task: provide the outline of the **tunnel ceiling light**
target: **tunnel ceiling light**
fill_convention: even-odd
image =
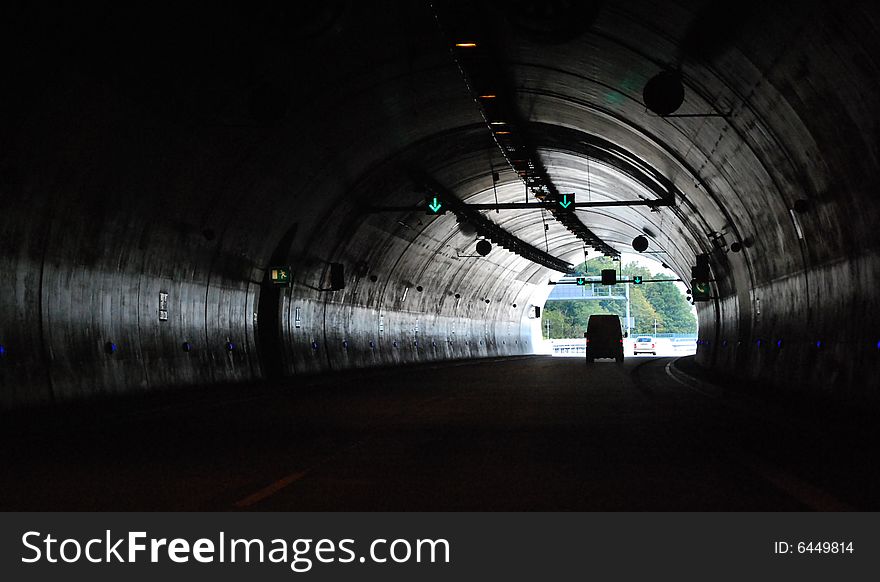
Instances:
[[[509,135],[512,133],[509,131],[496,131],[495,134],[498,135]]]
[[[483,95],[479,95],[479,98],[488,100],[497,98],[497,95],[493,94],[485,94]]]
[[[459,42],[454,45],[458,48],[475,48],[477,47],[477,43],[473,42]]]
[[[493,121],[489,124],[495,126],[505,125],[508,123],[505,121]]]

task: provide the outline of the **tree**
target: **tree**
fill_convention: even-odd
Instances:
[[[654,334],[654,320],[658,320],[658,333],[696,333],[696,320],[685,298],[673,282],[665,283],[650,283],[643,285],[630,285],[630,312],[635,321],[634,334]],[[626,313],[626,302],[619,300],[593,300],[589,301],[555,301],[546,303],[544,313],[549,319],[551,327],[550,333],[552,338],[569,338],[582,337],[591,314],[617,314],[623,319]],[[619,263],[607,257],[598,257],[576,266],[573,276],[599,276],[603,269],[617,269]],[[623,277],[641,276],[646,279],[663,279],[665,274],[652,274],[650,270],[635,263],[629,263],[621,268]],[[617,287],[613,295],[623,295],[626,291]]]
[[[695,333],[697,329],[697,323],[688,303],[673,282],[667,283],[656,283],[646,286],[645,293],[646,298],[657,311],[662,327],[659,331],[663,333]]]
[[[546,335],[546,331],[549,327],[550,338],[557,339],[569,337],[564,334],[566,326],[566,317],[559,311],[549,308],[549,304],[543,311],[542,316],[542,332]]]

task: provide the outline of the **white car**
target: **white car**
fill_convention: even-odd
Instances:
[[[647,336],[638,336],[635,340],[633,351],[634,355],[641,353],[649,353],[656,356],[656,343],[653,337]]]

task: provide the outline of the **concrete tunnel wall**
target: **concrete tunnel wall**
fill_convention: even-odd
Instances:
[[[491,168],[500,170],[499,199],[522,200],[522,186],[498,154],[427,7],[406,2],[379,15],[368,5],[331,2],[311,17],[261,12],[261,18],[218,12],[206,26],[204,13],[177,14],[172,26],[160,10],[134,23],[71,12],[12,20],[30,44],[4,42],[5,63],[16,89],[4,94],[0,163],[0,225],[5,252],[0,255],[0,403],[7,408],[114,393],[408,362],[530,353],[537,321],[528,317],[530,305],[542,303],[551,272],[498,248],[486,259],[470,258],[475,237],[459,231],[452,215],[364,214],[364,204],[414,204],[423,199],[406,172],[415,166],[470,201],[492,201]],[[578,136],[602,136],[665,174],[683,193],[675,209],[577,213],[601,237],[622,250],[647,227],[675,270],[685,278],[697,253],[711,254],[717,301],[699,305],[699,362],[793,390],[829,390],[850,399],[876,399],[880,374],[876,236],[880,122],[875,8],[855,3],[844,12],[824,3],[805,6],[797,12],[766,5],[742,20],[735,39],[714,53],[682,55],[694,23],[710,27],[714,14],[696,2],[657,9],[637,3],[625,9],[606,4],[585,33],[557,45],[538,42],[506,21],[499,3],[500,38],[522,110],[528,112],[538,150],[554,181],[583,192],[588,180]],[[641,86],[666,63],[681,60],[688,113],[732,109],[730,118],[658,119],[641,105]],[[543,247],[541,213],[491,215],[492,219],[523,240]],[[580,242],[555,225],[548,239],[550,253],[574,262],[583,257]],[[281,291],[266,285],[266,269],[275,264],[292,264],[294,285]],[[348,271],[345,291],[323,292],[330,262],[342,262]],[[593,194],[623,198],[622,189],[607,170],[608,184]],[[168,292],[168,321],[158,321],[159,292]],[[798,200],[808,201],[804,212],[791,212]]]

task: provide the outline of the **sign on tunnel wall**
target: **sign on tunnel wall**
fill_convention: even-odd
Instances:
[[[276,267],[271,269],[270,273],[270,277],[273,284],[280,285],[288,285],[290,282],[290,267]]]

